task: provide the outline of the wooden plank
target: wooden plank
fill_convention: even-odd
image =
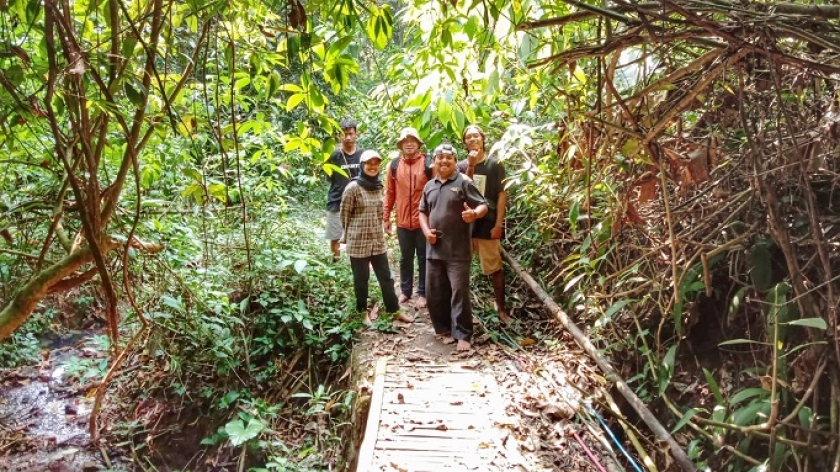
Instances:
[[[443,460],[476,459],[481,457],[474,451],[448,452],[450,451],[414,451],[376,450],[376,458],[380,459],[384,457],[395,457],[400,460],[394,462],[404,463],[416,459],[420,460],[427,459],[431,461]]]
[[[477,448],[477,444],[453,444],[449,441],[441,441],[429,443],[421,443],[409,441],[392,442],[388,441],[379,441],[377,444],[377,450],[389,450],[412,451],[424,451],[437,450],[443,452],[458,452],[462,451],[466,448],[473,450]]]
[[[382,410],[382,403],[384,396],[384,387],[388,358],[386,357],[380,357],[376,366],[373,390],[364,437],[359,453],[358,466],[355,472],[367,472],[370,465],[373,464],[373,454],[376,444]]]

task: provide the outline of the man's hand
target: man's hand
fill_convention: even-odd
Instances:
[[[470,166],[475,166],[478,162],[478,160],[480,156],[480,151],[477,149],[471,149],[468,153],[468,162]]]
[[[392,226],[389,220],[388,222],[383,221],[383,224],[382,224],[384,232],[389,236],[393,234],[392,227]]]
[[[491,239],[501,239],[503,231],[502,230],[502,226],[494,226],[491,230]]]
[[[423,233],[426,238],[427,242],[431,244],[435,244],[437,240],[437,230],[433,229],[430,229],[427,233]]]
[[[465,201],[464,206],[464,210],[462,213],[462,218],[464,222],[469,223],[474,222],[477,218],[477,212],[469,207]]]

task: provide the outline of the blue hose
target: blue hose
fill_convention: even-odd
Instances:
[[[614,434],[597,411],[590,406],[587,402],[586,406],[590,413],[594,415],[611,440],[616,444],[619,449],[637,472],[644,472],[642,469],[631,455],[616,438]]]

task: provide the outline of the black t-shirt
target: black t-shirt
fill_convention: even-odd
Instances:
[[[343,193],[349,181],[360,173],[360,158],[363,150],[357,148],[353,154],[345,154],[341,148],[337,148],[330,156],[329,162],[339,167],[349,174],[349,178],[335,171],[328,175],[330,186],[328,191],[326,209],[332,211],[339,211]]]
[[[437,176],[428,182],[424,188],[423,194],[419,207],[420,212],[428,215],[430,228],[440,231],[436,244],[426,244],[427,259],[448,260],[460,260],[469,261],[472,257],[470,224],[463,221],[462,214],[465,202],[472,209],[486,202],[476,186],[457,171],[447,180],[443,181]]]
[[[498,200],[500,192],[504,191],[504,181],[506,174],[504,165],[495,158],[487,158],[475,166],[473,180],[476,186],[486,199],[489,209],[488,213],[482,218],[477,220],[473,225],[473,238],[482,239],[491,239],[491,230],[496,224]],[[457,170],[466,175],[468,170],[468,160],[462,160],[457,165]]]

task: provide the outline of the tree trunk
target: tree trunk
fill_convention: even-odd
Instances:
[[[21,325],[27,320],[37,305],[49,291],[51,287],[72,274],[81,266],[93,260],[93,253],[88,245],[78,249],[58,262],[38,273],[23,286],[17,292],[0,312],[0,341],[4,340]],[[112,244],[104,243],[102,249],[106,252],[111,249]]]

